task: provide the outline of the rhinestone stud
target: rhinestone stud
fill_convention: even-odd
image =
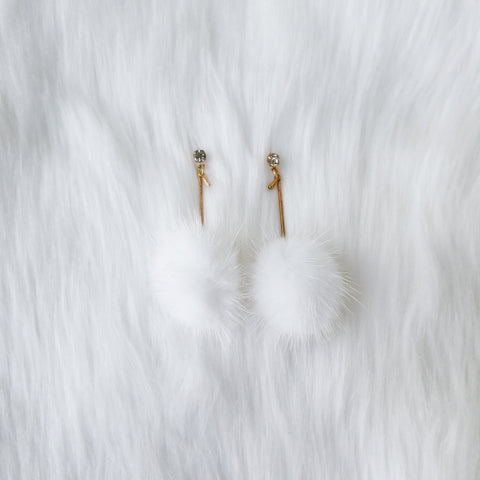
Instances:
[[[194,160],[197,164],[201,164],[205,163],[206,159],[206,154],[204,150],[195,150],[193,153]]]
[[[267,162],[270,167],[275,167],[279,165],[279,155],[275,153],[270,153],[267,157]]]

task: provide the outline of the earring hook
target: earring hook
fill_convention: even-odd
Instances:
[[[201,220],[203,226],[204,222],[204,215],[203,192],[203,184],[205,183],[206,187],[211,185],[206,176],[205,171],[206,154],[204,150],[195,150],[193,153],[194,160],[197,165],[197,174],[199,189],[199,201]]]
[[[270,153],[267,157],[267,162],[274,175],[273,181],[268,185],[268,189],[272,190],[276,185],[277,187],[279,208],[280,222],[281,230],[281,234],[284,238],[285,234],[285,226],[283,206],[283,202],[281,186],[281,176],[277,168],[280,162],[280,158],[278,154],[274,153]]]

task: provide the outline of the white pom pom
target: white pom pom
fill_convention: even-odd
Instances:
[[[168,319],[175,321],[197,333],[212,333],[223,336],[228,335],[237,317],[240,276],[238,271],[236,254],[229,243],[210,233],[207,229],[194,226],[180,228],[179,230],[161,236],[156,246],[152,267],[152,282],[153,290],[162,311]]]
[[[254,267],[252,285],[257,312],[265,323],[277,336],[298,339],[305,339],[313,337],[329,337],[341,323],[341,313],[346,293],[345,281],[333,256],[321,242],[310,238],[287,237],[278,239],[266,245],[259,253]]]

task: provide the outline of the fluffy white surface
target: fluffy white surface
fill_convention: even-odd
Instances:
[[[228,339],[239,320],[240,294],[240,276],[237,255],[231,244],[219,233],[215,234],[197,225],[180,227],[172,232],[162,235],[157,239],[152,256],[152,285],[154,294],[157,298],[160,310],[167,321],[169,320],[186,327],[193,333],[208,333],[223,339]]]
[[[0,479],[182,479],[477,480],[480,476],[480,107],[480,4],[466,0],[318,1],[108,0],[0,0],[0,336]],[[277,200],[266,188],[272,177],[264,158],[271,150],[280,154],[287,234],[301,236],[305,230],[325,232],[362,295],[333,340],[290,350],[279,348],[267,333],[243,327],[224,349],[213,339],[158,329],[161,316],[151,293],[149,243],[156,231],[171,231],[177,223],[198,220],[197,186],[191,151],[203,147],[208,155],[207,175],[212,184],[206,196],[206,230],[234,240],[240,272],[249,273],[258,247],[278,236]],[[253,308],[244,301],[242,322],[247,326]]]
[[[335,258],[329,251],[325,243],[311,236],[279,238],[266,244],[259,252],[255,262],[251,281],[252,293],[259,316],[267,326],[271,327],[271,332],[286,340],[301,340],[331,337],[341,324],[342,313],[346,306],[347,294],[346,281]]]

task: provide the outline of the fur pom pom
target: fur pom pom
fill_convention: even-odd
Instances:
[[[347,292],[345,282],[336,261],[324,244],[311,238],[286,237],[278,239],[266,245],[259,253],[254,267],[252,284],[256,310],[262,319],[271,330],[281,337],[300,339],[315,337],[329,337],[340,324],[341,312]]]
[[[196,227],[185,227],[162,236],[156,245],[152,267],[152,283],[154,294],[165,316],[197,333],[203,332],[223,336],[228,335],[237,318],[240,277],[237,265],[237,255],[228,242],[221,240],[204,229]]]

